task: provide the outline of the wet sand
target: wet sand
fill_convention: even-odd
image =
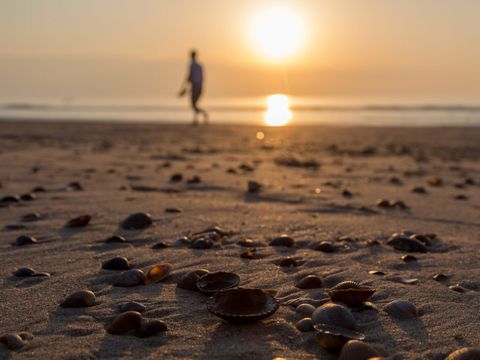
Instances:
[[[344,280],[353,280],[377,289],[370,301],[379,309],[354,312],[358,329],[381,356],[392,359],[444,359],[448,353],[464,346],[480,346],[480,128],[346,128],[322,127],[272,128],[219,126],[200,127],[139,124],[18,123],[0,122],[0,196],[29,193],[37,185],[46,189],[33,200],[23,200],[0,207],[0,310],[0,334],[27,331],[35,336],[16,352],[0,346],[0,359],[47,358],[54,359],[125,358],[272,359],[279,356],[287,359],[338,358],[320,348],[314,332],[299,332],[294,324],[302,318],[291,304],[314,302],[328,297],[327,289]],[[241,286],[275,290],[281,306],[275,314],[260,322],[247,325],[234,325],[224,322],[207,311],[205,294],[175,288],[182,273],[203,268],[213,271],[233,271],[241,277]],[[145,304],[144,318],[164,320],[169,330],[144,340],[130,335],[109,335],[104,329],[117,314],[116,305],[131,300]],[[110,280],[115,272],[101,269],[101,263],[117,255],[127,257],[134,267],[145,270],[155,263],[172,263],[172,275],[159,283],[129,288],[112,287]],[[400,258],[407,253],[385,245],[391,234],[407,229],[422,234],[437,234],[425,253],[413,253],[418,261],[404,262]],[[210,249],[200,250],[174,245],[176,238],[197,232],[215,224],[229,232]],[[396,320],[381,310],[386,303],[398,299],[410,300],[416,306],[420,316],[406,320]],[[97,296],[97,305],[74,310],[58,306],[74,290],[91,289]],[[144,230],[122,230],[118,224],[131,213],[149,212],[155,221]],[[294,287],[295,281],[308,274],[320,275],[324,288],[305,290]],[[255,240],[261,259],[244,259],[239,256],[245,250],[236,243],[247,238]],[[52,274],[48,277],[15,278],[11,272],[26,266]],[[293,248],[268,246],[270,238],[286,233],[296,241]],[[84,213],[93,216],[86,228],[65,228],[65,222]],[[324,240],[332,241],[337,250],[331,254],[317,251],[311,248]],[[11,245],[19,235],[33,235],[39,242],[28,246]],[[379,199],[404,201],[406,208],[385,208],[376,206]],[[283,268],[276,264],[287,255],[295,258],[300,266]],[[106,244],[104,240],[116,233],[128,239],[126,244]],[[247,193],[248,180],[263,184],[258,193]],[[23,215],[36,211],[41,217],[38,221],[22,222]],[[161,240],[171,246],[162,250],[150,248]],[[436,281],[431,277],[439,272],[449,276],[445,281]],[[457,292],[448,287],[459,284],[465,292]],[[182,174],[181,181],[171,182],[173,174]],[[264,140],[255,138],[258,131],[264,131]],[[423,187],[426,193],[412,192],[415,187]],[[182,212],[165,212],[165,208],[178,208]],[[385,275],[368,274],[373,270],[381,270]],[[407,279],[418,279],[412,284],[401,283]]]

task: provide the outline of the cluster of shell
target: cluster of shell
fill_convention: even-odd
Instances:
[[[427,252],[428,248],[436,237],[436,234],[419,234],[413,231],[405,230],[399,233],[394,233],[387,242],[386,244],[392,247],[397,250],[409,252],[419,252],[423,253]]]

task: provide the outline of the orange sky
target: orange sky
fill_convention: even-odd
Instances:
[[[2,0],[0,8],[0,98],[63,97],[146,97],[169,96],[177,91],[185,71],[187,51],[193,46],[199,50],[201,60],[206,66],[208,94],[212,96],[261,95],[287,91],[281,69],[287,69],[290,93],[297,95],[344,96],[390,96],[474,100],[480,97],[480,48],[477,44],[480,37],[480,2],[473,0],[341,0],[254,1],[196,0],[89,0],[77,1],[53,0],[31,1]],[[256,49],[249,34],[253,18],[262,10],[279,4],[291,9],[305,22],[305,44],[293,57],[279,64],[272,64]]]

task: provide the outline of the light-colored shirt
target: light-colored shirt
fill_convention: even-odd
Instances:
[[[202,66],[198,63],[196,61],[192,61],[190,67],[188,80],[193,84],[198,85],[202,85],[203,79],[203,75]]]

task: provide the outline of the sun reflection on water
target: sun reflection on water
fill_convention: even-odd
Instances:
[[[264,119],[265,123],[269,126],[283,126],[289,123],[292,118],[292,113],[290,110],[290,101],[288,95],[279,94],[276,94],[268,96],[267,101],[267,111],[265,112]]]

